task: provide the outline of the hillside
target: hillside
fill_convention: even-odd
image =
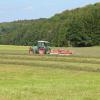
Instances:
[[[43,18],[35,20],[21,20],[13,22],[5,23],[1,23],[0,26],[0,44],[5,44],[24,45],[33,45],[38,40],[46,40],[50,41],[53,46],[84,46],[89,46],[100,45],[100,3],[97,3],[93,5],[87,5],[86,7],[74,9],[72,10],[67,10],[48,19]]]

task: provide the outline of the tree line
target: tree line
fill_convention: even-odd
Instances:
[[[47,18],[42,18],[34,20],[20,20],[12,22],[6,23],[0,23],[0,44],[5,44],[10,45],[8,44],[19,45],[30,45],[37,44],[35,43],[39,40],[46,40],[50,42],[51,42],[52,46],[71,46],[82,47],[91,46],[100,45],[100,3],[95,3],[97,4],[89,5],[85,6],[85,7],[73,9],[74,10],[67,10],[59,14],[57,14],[50,18],[46,19]]]

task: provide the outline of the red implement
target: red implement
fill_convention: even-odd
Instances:
[[[51,54],[64,55],[70,55],[74,53],[70,50],[56,49],[58,50],[51,50],[50,53]]]

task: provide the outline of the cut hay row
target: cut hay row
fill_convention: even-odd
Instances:
[[[62,68],[74,70],[90,71],[93,71],[100,72],[100,59],[97,57],[83,57],[79,56],[81,57],[75,56],[56,56],[44,55],[46,56],[32,55],[26,54],[26,51],[24,50],[18,50],[20,51],[13,49],[15,50],[11,50],[9,49],[8,51],[4,51],[4,52],[3,51],[2,49],[0,52],[0,63],[3,64],[9,64],[20,65],[35,66],[49,67],[56,68]],[[1,53],[1,52],[3,52],[3,53]]]
[[[0,54],[5,55],[28,55],[28,49],[26,50],[0,50]]]
[[[12,59],[26,60],[30,60],[34,61],[32,60],[45,61],[53,61],[60,62],[58,61],[62,62],[60,61],[65,62],[72,62],[77,63],[75,62],[82,63],[87,63],[96,64],[100,64],[100,59],[98,58],[90,58],[84,57],[86,58],[78,57],[72,57],[68,56],[70,57],[66,56],[68,57],[54,56],[40,56],[36,55],[38,56],[30,55],[32,56],[28,55],[0,55],[0,58],[5,59],[9,59],[7,60]]]
[[[37,60],[39,59],[35,60],[37,59],[33,60],[27,59],[29,60],[25,59],[18,59],[20,58],[14,59],[7,59],[3,58],[1,59],[0,57],[0,63],[3,64],[9,64],[20,65],[35,66],[49,67],[56,68],[60,68],[64,69],[62,68],[67,69],[76,70],[89,71],[93,71],[100,72],[100,64],[86,63],[88,62],[83,63],[79,62],[69,62],[67,61],[68,62],[63,61],[65,62],[59,61],[59,62],[47,60],[43,61],[44,60]]]

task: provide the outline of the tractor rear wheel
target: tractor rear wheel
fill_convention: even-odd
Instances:
[[[33,54],[33,48],[31,47],[29,47],[29,54]]]

